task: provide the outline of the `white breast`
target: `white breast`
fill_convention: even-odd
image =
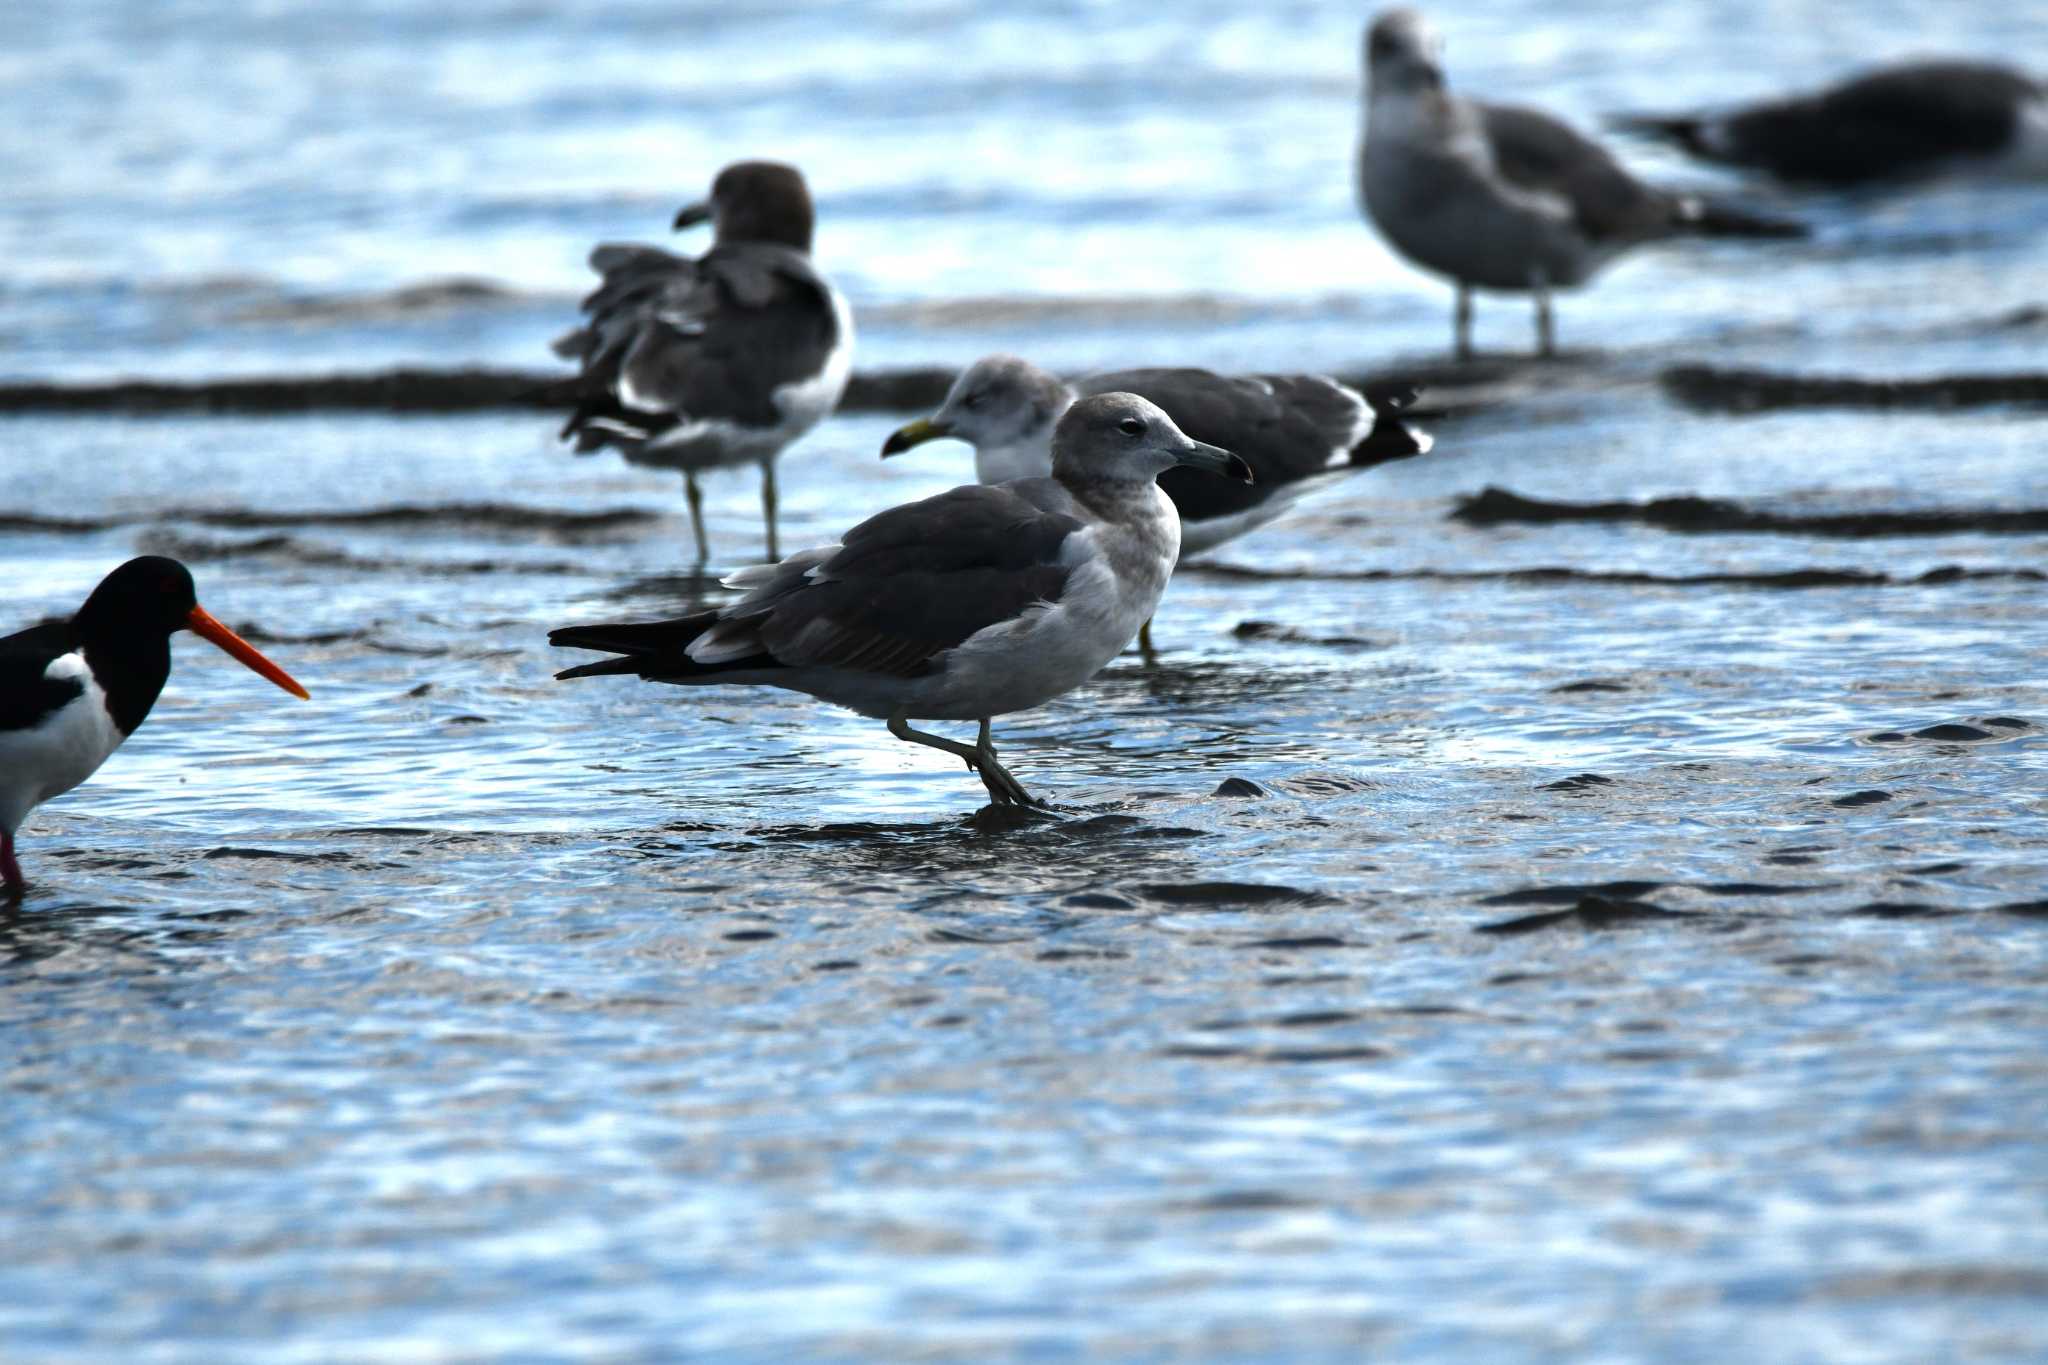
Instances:
[[[783,430],[788,433],[786,440],[793,440],[830,414],[836,407],[849,380],[854,343],[854,324],[850,308],[841,292],[827,286],[836,324],[836,341],[821,370],[812,378],[779,388],[775,393],[776,406],[784,416]]]
[[[994,484],[1022,478],[1040,478],[1050,476],[1052,469],[1049,433],[1036,441],[1028,439],[1004,445],[976,445],[975,450],[976,480],[983,484]]]
[[[72,789],[89,777],[125,739],[107,710],[105,695],[81,654],[74,652],[55,659],[43,674],[49,679],[75,679],[83,683],[84,693],[31,729],[0,733],[0,825],[13,832],[33,807]]]

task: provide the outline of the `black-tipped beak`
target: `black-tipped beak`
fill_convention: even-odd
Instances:
[[[1196,442],[1176,456],[1176,464],[1231,478],[1246,484],[1255,483],[1253,471],[1243,459],[1234,453],[1212,445]]]
[[[712,207],[708,202],[687,205],[678,211],[672,223],[672,230],[679,231],[711,220],[713,216]]]
[[[929,419],[918,419],[891,433],[882,447],[881,456],[885,458],[908,451],[921,444],[952,435],[951,425]]]

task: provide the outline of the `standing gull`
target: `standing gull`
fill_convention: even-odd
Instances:
[[[621,673],[672,684],[739,683],[801,691],[886,722],[895,737],[942,750],[965,761],[997,804],[1038,805],[1000,764],[989,733],[991,717],[1038,706],[1082,684],[1120,652],[1157,605],[1180,550],[1180,521],[1156,480],[1169,467],[1187,466],[1250,481],[1252,472],[1238,456],[1187,437],[1156,405],[1132,394],[1106,394],[1077,403],[1060,419],[1054,437],[1051,476],[960,488],[872,516],[834,543],[736,573],[726,583],[745,594],[722,609],[662,622],[569,627],[550,632],[551,644],[607,651],[620,656],[565,670],[560,679]],[[911,728],[911,719],[979,721],[978,739],[972,746]]]
[[[131,560],[105,577],[70,620],[46,623],[0,639],[0,893],[19,896],[25,884],[14,850],[14,835],[30,810],[84,782],[145,719],[170,675],[169,636],[189,628],[278,686],[303,699],[308,695],[303,687],[198,605],[190,572],[173,559],[151,556]]]
[[[719,172],[707,202],[682,208],[673,222],[677,231],[708,219],[716,233],[712,249],[695,259],[642,245],[601,244],[589,258],[603,283],[582,302],[588,322],[554,342],[556,354],[581,362],[580,374],[555,391],[576,405],[561,434],[576,437],[578,454],[613,446],[631,463],[683,472],[699,566],[708,556],[697,471],[752,462],[761,467],[768,558],[778,558],[775,459],[836,407],[850,373],[853,327],[847,303],[809,261],[815,217],[805,181],[794,167],[768,162],[738,162]]]
[[[1358,163],[1359,190],[1366,212],[1395,249],[1421,267],[1450,278],[1457,286],[1454,326],[1457,357],[1469,358],[1473,288],[1532,293],[1540,353],[1555,353],[1551,289],[1582,284],[1617,255],[1639,244],[1679,235],[1782,237],[1805,235],[1801,225],[1759,218],[1694,196],[1668,193],[1640,183],[1605,151],[1556,119],[1537,110],[1471,101],[1449,92],[1438,57],[1441,43],[1425,19],[1413,10],[1395,8],[1376,18],[1366,33],[1366,126]]]
[[[1170,470],[1158,480],[1181,517],[1181,556],[1200,554],[1280,517],[1310,490],[1330,480],[1428,451],[1432,440],[1398,416],[1416,397],[1412,385],[1392,385],[1364,394],[1320,375],[1225,376],[1194,368],[1150,368],[1091,375],[1069,383],[1019,357],[997,354],[981,358],[959,374],[939,410],[890,434],[882,449],[884,459],[939,438],[955,437],[974,446],[976,478],[986,484],[1050,473],[1055,424],[1081,397],[1110,392],[1133,392],[1160,406],[1181,430],[1198,440],[1236,452],[1254,473],[1251,484],[1223,482],[1199,473]],[[1142,651],[1150,655],[1149,621],[1138,637]]]
[[[1626,116],[1613,121],[1621,129],[1665,140],[1704,160],[1762,171],[1783,181],[1840,187],[1957,172],[2016,177],[2048,177],[2048,86],[2013,68],[1995,63],[1960,60],[1924,60],[1875,69],[1816,92],[1717,112],[1686,115]]]

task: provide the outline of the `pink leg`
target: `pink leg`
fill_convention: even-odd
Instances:
[[[14,850],[14,841],[11,833],[0,827],[0,891],[13,896],[21,896],[25,883]]]

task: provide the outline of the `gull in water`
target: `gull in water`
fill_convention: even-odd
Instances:
[[[1358,162],[1358,187],[1365,211],[1393,247],[1413,263],[1452,280],[1457,288],[1454,322],[1456,354],[1469,359],[1474,288],[1528,293],[1534,296],[1539,349],[1546,356],[1555,352],[1551,290],[1582,284],[1618,255],[1639,244],[1676,236],[1793,237],[1806,235],[1800,224],[1758,217],[1693,195],[1669,193],[1641,183],[1600,147],[1540,110],[1466,100],[1447,89],[1435,31],[1414,9],[1396,9],[1380,14],[1367,29],[1365,130]]]
[[[70,619],[42,624],[0,639],[0,895],[19,898],[25,885],[15,853],[14,835],[32,808],[73,789],[90,777],[148,716],[171,672],[170,636],[190,629],[279,687],[304,700],[308,694],[295,680],[198,605],[192,576],[182,564],[164,557],[146,556],[128,561],[104,578]]]
[[[1942,59],[1907,62],[1871,70],[1815,92],[1714,112],[1679,115],[1628,115],[1613,120],[1619,129],[1664,140],[1703,160],[1764,172],[1784,182],[1841,187],[1954,173],[2016,178],[2048,178],[2048,86],[2013,67],[1991,62]]]
[[[648,246],[604,243],[589,258],[603,282],[581,305],[588,321],[554,342],[556,354],[580,362],[580,374],[548,391],[576,407],[561,431],[583,455],[611,446],[632,464],[679,470],[684,477],[699,567],[708,556],[697,475],[700,470],[743,464],[760,466],[768,558],[778,558],[776,458],[836,407],[850,374],[853,326],[847,302],[810,263],[814,213],[807,186],[796,168],[772,162],[738,162],[719,172],[708,201],[683,208],[673,222],[677,231],[707,220],[714,226],[714,245],[695,259]]]
[[[953,437],[973,445],[977,480],[985,484],[1051,473],[1054,426],[1079,398],[1106,392],[1133,392],[1157,404],[1187,435],[1238,454],[1254,474],[1250,484],[1221,481],[1194,471],[1169,470],[1158,480],[1181,517],[1181,557],[1202,553],[1279,518],[1308,492],[1342,477],[1430,450],[1431,438],[1399,417],[1417,396],[1413,385],[1394,384],[1363,393],[1323,376],[1303,374],[1227,376],[1196,368],[1147,368],[1093,375],[1068,382],[1015,355],[995,354],[978,360],[959,374],[939,410],[890,434],[881,450],[884,459],[940,438]],[[1139,634],[1140,651],[1152,656],[1149,620]]]
[[[1180,552],[1180,519],[1156,480],[1179,465],[1250,481],[1252,472],[1237,455],[1188,437],[1158,406],[1133,394],[1092,396],[1071,406],[1055,427],[1051,475],[966,487],[885,511],[852,528],[837,542],[739,572],[726,581],[744,594],[723,608],[669,621],[568,627],[550,632],[551,644],[605,651],[620,656],[564,670],[561,679],[622,673],[672,684],[748,683],[796,690],[885,721],[894,736],[957,756],[979,776],[995,804],[1038,806],[997,759],[990,718],[1037,706],[1078,687],[1119,654],[1154,611]],[[978,739],[971,745],[912,728],[912,719],[979,722]]]

